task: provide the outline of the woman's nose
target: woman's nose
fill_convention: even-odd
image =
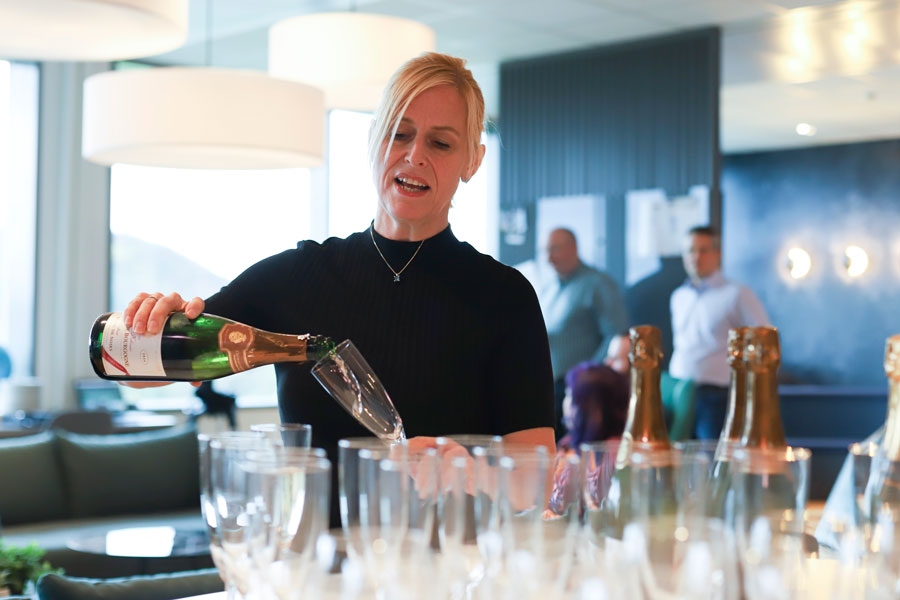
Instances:
[[[425,162],[424,143],[416,138],[409,147],[406,156],[407,163],[417,166],[423,166]]]

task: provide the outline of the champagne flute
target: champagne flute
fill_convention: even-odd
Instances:
[[[804,515],[808,492],[809,465],[811,452],[804,448],[782,447],[778,448],[736,448],[733,458],[735,499],[735,530],[743,574],[744,591],[748,600],[776,597],[797,597],[809,585],[804,548]]]
[[[723,521],[709,516],[709,480],[710,466],[709,453],[692,448],[688,453],[674,447],[671,451],[634,453],[631,458],[631,521],[626,525],[623,538],[635,576],[649,597],[688,600],[703,598],[711,600],[737,600],[739,593],[737,571],[730,531]],[[660,477],[659,462],[670,466],[669,477]],[[657,456],[661,452],[670,456]]]
[[[249,512],[252,543],[250,549],[253,565],[258,575],[256,581],[269,587],[279,600],[290,600],[302,594],[315,558],[320,535],[327,531],[329,510],[330,464],[321,449],[275,447],[267,450],[247,452],[241,460],[243,470],[248,474],[248,487],[254,508]]]
[[[362,496],[364,489],[361,479],[360,453],[365,450],[385,458],[390,458],[392,447],[396,454],[403,455],[407,448],[403,445],[392,445],[385,441],[376,437],[342,438],[338,443],[338,467],[339,501],[342,528],[347,546],[348,560],[362,566],[369,577],[369,581],[374,581],[366,554],[367,539],[363,535],[364,524],[362,510],[369,507],[368,500],[364,504]]]
[[[462,434],[437,437],[436,443],[440,466],[440,487],[438,495],[438,531],[441,553],[441,562],[446,573],[460,585],[471,585],[482,579],[484,566],[482,555],[477,544],[476,499],[478,488],[488,484],[479,485],[476,480],[475,451],[482,448],[498,448],[504,443],[500,436],[481,434]]]
[[[402,421],[385,389],[369,364],[350,340],[345,340],[332,352],[318,361],[312,369],[312,374],[332,397],[359,422],[375,435],[382,439],[392,442],[400,442],[406,440]]]
[[[249,513],[252,509],[247,475],[240,467],[240,460],[246,452],[269,448],[263,435],[252,432],[229,432],[200,439],[201,448],[206,447],[201,463],[201,474],[204,468],[208,469],[208,484],[202,487],[207,496],[203,504],[203,513],[210,531],[210,549],[213,560],[222,575],[231,599],[238,593],[245,595],[249,589],[250,566],[248,525]]]
[[[392,454],[390,450],[365,448],[358,452],[360,534],[365,562],[377,590],[381,593],[395,585],[401,579],[400,562],[402,548],[406,538],[409,524],[410,494],[409,466],[405,452]]]
[[[292,423],[262,423],[250,425],[250,431],[262,433],[273,446],[303,447],[308,448],[311,446],[312,428],[310,424]]]
[[[479,486],[477,501],[480,525],[478,531],[479,546],[486,563],[489,583],[510,591],[513,595],[535,599],[553,595],[559,591],[553,588],[561,560],[566,563],[565,521],[553,519],[545,523],[546,510],[553,479],[550,458],[544,446],[513,444],[505,443],[492,451],[484,448],[475,450],[476,457],[484,455],[486,460],[476,460],[476,476]],[[551,534],[561,535],[562,544],[557,545]],[[554,550],[560,550],[563,555],[557,556]],[[549,523],[562,526],[554,529]]]

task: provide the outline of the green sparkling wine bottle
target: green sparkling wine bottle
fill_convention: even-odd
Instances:
[[[218,316],[204,313],[191,320],[182,311],[169,315],[161,333],[149,336],[136,334],[126,327],[121,313],[107,313],[98,317],[91,328],[90,339],[90,358],[93,369],[101,378],[113,380],[152,381],[201,381],[223,377],[260,366],[281,362],[298,362],[317,361],[335,349],[335,343],[326,336],[278,334],[262,330]]]

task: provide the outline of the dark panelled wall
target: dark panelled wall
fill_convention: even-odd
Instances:
[[[795,382],[884,387],[883,355],[885,338],[900,331],[900,140],[727,156],[723,168],[723,257],[725,274],[754,287],[781,332],[784,377]],[[857,280],[851,280],[841,273],[842,249],[849,244],[860,245],[870,254],[870,270]],[[791,246],[803,247],[810,254],[813,266],[807,278],[795,281],[785,278],[786,250]]]
[[[540,197],[585,194],[606,195],[609,268],[621,281],[624,271],[624,194],[629,190],[661,187],[671,194],[685,194],[691,185],[706,184],[711,191],[712,221],[717,222],[719,163],[718,138],[719,91],[719,29],[705,29],[689,33],[502,64],[500,73],[501,209],[533,205]],[[501,260],[511,264],[533,257],[533,247],[508,247],[501,244]]]

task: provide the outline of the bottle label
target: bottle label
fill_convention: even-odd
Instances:
[[[218,340],[220,349],[226,353],[232,371],[236,373],[252,368],[248,352],[254,343],[255,335],[253,327],[238,323],[227,323],[219,332]]]
[[[104,327],[102,338],[102,357],[104,369],[107,375],[114,376],[149,377],[166,377],[161,358],[161,334],[150,336],[144,336],[136,334],[130,329],[125,327],[124,320],[121,313],[113,313],[109,317]]]

